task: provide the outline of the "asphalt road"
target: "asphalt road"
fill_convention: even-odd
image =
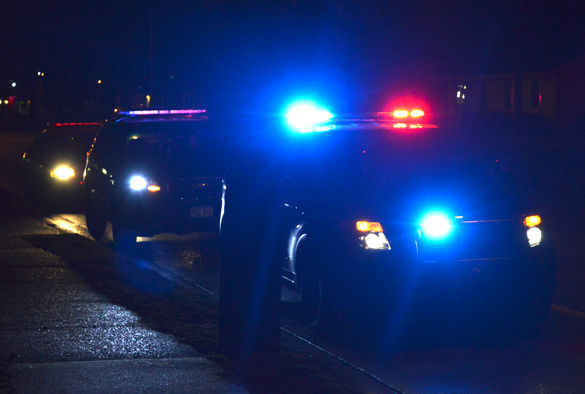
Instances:
[[[371,386],[368,391],[385,391],[391,386],[405,392],[585,392],[585,233],[572,230],[572,226],[559,226],[551,231],[551,235],[560,247],[558,251],[559,266],[557,291],[551,313],[537,333],[518,338],[470,338],[463,333],[438,327],[435,335],[423,339],[404,336],[396,343],[384,348],[365,337],[339,337],[313,334],[296,316],[297,299],[295,294],[283,287],[283,302],[285,306],[283,330],[314,344],[388,384],[388,386]],[[162,236],[141,240],[136,256],[172,281],[196,288],[214,298],[218,290],[219,252],[217,238],[212,234],[195,234],[187,237]],[[83,216],[75,212],[60,212],[46,215],[41,224],[31,224],[34,231],[69,232],[88,237]],[[5,187],[18,189],[18,182],[13,171],[4,165],[0,178]],[[13,140],[11,152],[5,145],[4,154],[9,156],[19,149]],[[122,316],[122,321],[132,322],[132,316]],[[436,322],[424,320],[421,324],[432,325]]]

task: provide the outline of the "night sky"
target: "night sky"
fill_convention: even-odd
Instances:
[[[371,1],[199,1],[195,2],[117,1],[95,1],[18,2],[2,6],[0,26],[3,45],[0,54],[0,92],[5,92],[11,80],[18,80],[21,92],[37,84],[37,71],[46,72],[46,81],[73,96],[94,88],[98,79],[105,81],[101,88],[119,91],[176,93],[191,89],[197,101],[247,102],[251,100],[278,101],[280,96],[292,90],[318,92],[333,97],[343,105],[391,87],[401,82],[435,76],[551,69],[585,54],[585,14],[581,2],[529,1]]]

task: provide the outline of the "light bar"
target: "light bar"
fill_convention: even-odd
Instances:
[[[424,111],[420,109],[413,109],[409,111],[405,109],[397,109],[392,112],[392,116],[397,119],[414,118],[414,119],[422,117],[426,114]]]
[[[421,117],[425,115],[424,111],[420,109],[415,109],[410,112],[410,116],[413,118],[417,118]]]
[[[333,114],[326,109],[317,105],[310,101],[300,101],[292,104],[285,112],[286,122],[290,128],[299,132],[324,131],[329,130],[331,127],[326,127],[326,123],[331,120]],[[321,130],[317,130],[316,128],[320,128],[325,127]]]
[[[206,109],[177,109],[175,110],[143,110],[121,111],[119,112],[120,114],[134,116],[162,115],[183,114],[197,114],[206,113]]]
[[[98,122],[75,122],[73,123],[55,123],[54,126],[56,127],[75,126],[99,126],[102,124]]]
[[[403,109],[398,109],[400,110],[395,110],[393,113],[393,117],[398,118],[405,118],[409,116],[409,112],[408,111]]]

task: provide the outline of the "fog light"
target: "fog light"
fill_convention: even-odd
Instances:
[[[74,177],[75,176],[75,172],[73,168],[67,165],[59,165],[50,171],[50,177],[55,178],[60,181],[66,181]]]
[[[542,237],[542,231],[537,227],[532,227],[528,229],[526,233],[530,247],[534,247],[537,246],[541,243]]]

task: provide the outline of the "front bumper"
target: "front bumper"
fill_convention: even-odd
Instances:
[[[171,191],[166,187],[159,192],[153,193],[147,191],[141,192],[129,192],[124,190],[119,197],[113,208],[112,222],[119,227],[143,236],[150,236],[161,233],[173,233],[182,234],[194,232],[218,231],[223,208],[223,184],[221,183],[211,191],[190,193],[188,196]]]
[[[551,246],[547,241],[531,249],[520,227],[520,237],[498,248],[488,244],[462,244],[464,237],[438,248],[425,247],[424,243],[411,232],[389,235],[393,250],[368,250],[351,241],[355,233],[346,232],[344,247],[331,252],[326,270],[344,293],[367,296],[371,300],[402,302],[408,305],[431,305],[444,304],[474,307],[491,304],[498,308],[525,306],[536,303],[550,302],[556,282],[554,254]],[[331,245],[335,243],[325,242],[322,244]]]

